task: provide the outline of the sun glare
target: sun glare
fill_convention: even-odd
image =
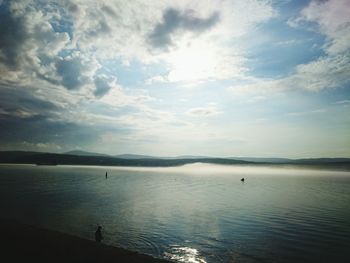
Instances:
[[[183,45],[178,49],[172,52],[168,58],[171,66],[171,70],[169,74],[169,81],[191,81],[205,79],[209,78],[214,76],[216,66],[218,62],[215,53],[215,48],[208,44],[204,43],[204,40],[199,42],[193,43],[190,45]]]

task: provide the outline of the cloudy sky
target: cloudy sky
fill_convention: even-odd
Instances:
[[[112,154],[129,153],[170,156],[192,154],[217,156],[304,157],[350,157],[350,0],[313,1],[273,0],[210,0],[144,1],[140,0],[82,1],[66,0],[0,1],[0,150],[28,150],[62,152],[77,149]]]

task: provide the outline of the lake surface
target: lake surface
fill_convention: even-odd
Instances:
[[[194,164],[186,166],[173,168],[138,168],[67,166],[0,165],[0,218],[17,218],[20,222],[33,224],[92,239],[98,224],[103,225],[104,243],[119,246],[158,257],[180,262],[350,262],[350,172],[262,167],[226,166],[202,164]],[[243,177],[247,179],[243,183],[239,180]],[[108,179],[104,178],[108,170]]]

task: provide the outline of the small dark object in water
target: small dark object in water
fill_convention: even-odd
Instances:
[[[95,241],[97,242],[101,242],[101,241],[103,238],[101,230],[103,228],[100,226],[99,225],[95,233]]]
[[[242,177],[241,182],[244,182],[246,180],[243,178]]]
[[[107,180],[108,175],[106,171],[105,177]]]

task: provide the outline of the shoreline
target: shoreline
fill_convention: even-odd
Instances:
[[[323,171],[346,172],[350,172],[350,164],[340,165],[336,163],[322,164],[314,164],[280,163],[261,163],[239,164],[223,164],[217,163],[197,162],[185,164],[178,165],[162,166],[152,166],[130,165],[119,165],[79,164],[57,164],[53,165],[47,164],[42,164],[38,165],[34,163],[5,163],[0,162],[0,166],[22,166],[45,167],[86,167],[109,168],[116,168],[121,170],[138,169],[166,169],[186,167],[193,165],[199,164],[219,166],[232,167],[243,167],[266,168],[295,169],[310,170]]]
[[[146,157],[138,156],[141,158],[123,158],[116,156],[75,155],[64,153],[47,153],[37,152],[15,151],[0,151],[0,162],[3,163],[30,164],[41,166],[72,165],[107,166],[132,167],[177,167],[190,164],[198,163],[202,163],[233,166],[237,165],[250,166],[263,166],[267,165],[272,166],[279,166],[284,165],[308,167],[317,167],[321,169],[331,169],[350,170],[350,158],[341,157],[333,158],[305,158],[299,159],[277,158],[265,158],[233,157],[215,157],[195,156],[191,157],[181,156],[173,158],[171,157],[166,158],[160,157]]]
[[[1,258],[10,260],[7,262],[61,262],[86,262],[90,263],[105,262],[121,262],[170,263],[170,261],[154,258],[151,256],[104,244],[56,231],[42,228],[31,225],[23,224],[15,220],[5,219],[0,219],[0,231],[1,239],[0,243],[2,253]]]

